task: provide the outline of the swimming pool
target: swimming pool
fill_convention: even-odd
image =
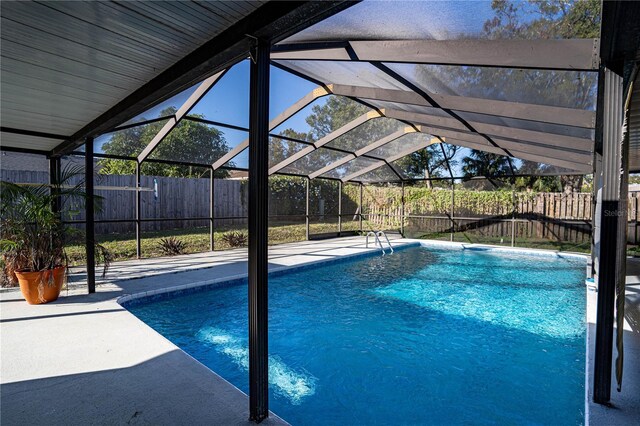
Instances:
[[[279,274],[270,278],[270,409],[292,424],[460,424],[580,424],[584,422],[585,342],[585,315],[584,258],[497,251],[438,247],[412,247],[384,257],[370,256]],[[148,303],[132,303],[127,307],[143,321],[242,390],[248,392],[247,301],[246,281],[237,281],[233,284]]]

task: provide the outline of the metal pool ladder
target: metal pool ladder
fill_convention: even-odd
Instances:
[[[380,237],[384,237],[389,248],[391,253],[395,252],[394,251],[386,234],[382,231],[369,231],[366,236],[366,249],[369,245],[369,236],[374,236],[375,240],[375,244],[379,247],[382,252],[383,257],[386,253],[381,240]]]

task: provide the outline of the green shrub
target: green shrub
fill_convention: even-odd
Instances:
[[[222,240],[232,248],[241,247],[246,247],[248,243],[248,235],[243,232],[239,232],[231,231],[233,232],[228,232],[222,235]]]
[[[164,255],[176,255],[185,254],[186,246],[184,242],[174,237],[169,237],[167,238],[162,238],[159,243],[159,247],[161,251]]]

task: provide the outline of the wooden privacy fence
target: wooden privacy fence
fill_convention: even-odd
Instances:
[[[208,178],[178,178],[146,176],[142,175],[141,180],[141,214],[143,231],[187,228],[209,225],[210,203],[209,205],[210,182]],[[95,181],[96,188],[107,187],[115,189],[96,189],[94,194],[103,197],[101,211],[96,213],[96,234],[135,232],[135,175],[103,175],[97,174]],[[214,226],[218,227],[246,225],[247,218],[247,190],[242,181],[233,180],[215,179],[214,187]],[[48,183],[48,172],[37,172],[2,170],[2,180],[21,183]],[[66,203],[66,210],[78,212],[70,218],[75,221],[85,221],[84,210]],[[101,223],[98,221],[115,221]]]
[[[463,231],[478,232],[491,237],[509,237],[513,229],[517,238],[542,238],[581,243],[590,240],[592,213],[592,195],[587,193],[515,193],[515,198],[510,191],[475,191],[460,189],[454,191],[454,209],[450,208],[452,199],[450,190],[408,186],[405,190],[404,224],[402,220],[402,195],[400,187],[369,187],[365,189],[362,211],[371,226],[380,229],[400,229],[403,225],[419,234],[442,233]],[[209,225],[209,178],[180,178],[141,176],[141,209],[142,231],[188,228]],[[96,190],[96,194],[104,197],[102,211],[96,214],[96,221],[114,221],[95,224],[97,233],[125,233],[135,231],[135,175],[96,175],[96,186],[118,189]],[[216,179],[214,183],[214,227],[247,226],[247,181],[224,179]],[[270,195],[270,216],[283,222],[291,221],[304,222],[304,185],[287,183],[286,186],[275,186]],[[48,172],[1,170],[1,180],[22,183],[48,183]],[[629,195],[628,211],[629,243],[639,243],[638,219],[640,194],[632,191]],[[356,212],[360,194],[356,186],[343,192],[343,213]],[[324,190],[315,195],[312,191],[311,214],[317,214],[315,206],[335,202]],[[84,210],[73,206],[66,206],[71,210],[77,210],[73,220],[84,221]],[[336,206],[329,206],[328,214],[337,212]]]
[[[403,224],[402,218],[401,191],[397,188],[376,188],[367,198],[363,210],[370,227],[378,229],[399,229],[403,227],[414,235],[424,235],[455,232],[476,232],[488,237],[510,238],[515,231],[515,238],[548,239],[578,243],[586,243],[590,241],[592,214],[592,197],[590,193],[515,193],[515,200],[511,192],[504,192],[490,200],[482,200],[483,191],[455,190],[453,199],[454,205],[452,210],[450,190],[430,190],[406,188]],[[638,244],[640,235],[638,227],[639,203],[640,193],[631,192],[628,201],[628,243]],[[419,194],[411,194],[414,190]]]

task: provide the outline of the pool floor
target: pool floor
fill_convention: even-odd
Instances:
[[[584,422],[585,318],[584,260],[477,250],[460,250],[418,247],[401,250],[390,256],[361,258],[292,272],[269,278],[270,409],[292,424],[461,424],[580,424]],[[248,392],[247,284],[238,283],[184,296],[129,306],[132,312],[167,338],[244,391]]]

